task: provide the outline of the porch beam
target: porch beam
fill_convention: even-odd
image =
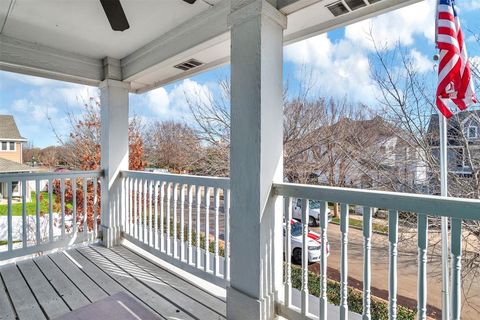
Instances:
[[[372,5],[353,11],[349,12],[349,14],[342,15],[328,21],[316,24],[288,34],[284,35],[284,44],[287,45],[313,37],[338,28],[344,27],[351,24],[389,12],[422,1],[420,0],[383,0]],[[288,6],[283,7],[282,13],[284,11],[289,13],[293,13],[303,8],[299,6],[305,4],[306,6],[313,5],[321,1],[311,0],[298,1],[280,0],[278,1],[285,4],[290,3]],[[288,16],[291,23],[295,23],[294,19],[300,20],[305,19],[300,14]]]
[[[14,72],[28,75],[39,76],[52,79],[82,84],[97,86],[103,79],[103,64],[101,59],[94,59],[73,53],[52,48],[42,45],[17,39],[4,35],[0,35],[0,70]]]
[[[121,188],[120,170],[128,170],[129,149],[128,138],[129,116],[129,84],[111,79],[105,79],[100,85],[101,115],[101,167],[104,172],[104,178],[101,185],[101,212],[102,216],[101,220],[102,226],[103,243],[107,248],[118,244],[120,237],[120,233],[121,201]]]
[[[145,74],[151,72],[161,64],[166,63],[171,63],[170,59],[174,58],[177,62],[183,57],[188,58],[195,53],[207,48],[228,40],[229,36],[228,33],[227,16],[229,12],[229,0],[225,0],[216,4],[209,9],[190,19],[179,26],[164,34],[121,60],[123,71],[124,80],[131,82]]]
[[[230,286],[227,290],[227,319],[271,319],[275,317],[274,302],[282,283],[282,209],[283,201],[271,193],[272,182],[283,181],[283,110],[282,97],[283,31],[286,26],[286,17],[266,0],[233,0],[229,20],[231,27],[231,179],[231,261]]]

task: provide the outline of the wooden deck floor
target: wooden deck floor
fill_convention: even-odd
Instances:
[[[143,258],[127,248],[120,246],[109,249],[99,246],[94,245],[52,254],[7,265],[0,268],[0,319],[53,319],[71,311],[119,292],[126,292],[138,300],[161,319],[225,319],[226,305],[224,301],[185,281],[168,271]]]

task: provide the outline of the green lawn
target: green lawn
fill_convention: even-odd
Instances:
[[[373,232],[381,233],[384,234],[388,234],[388,226],[376,223],[372,223],[372,228]],[[356,219],[352,218],[349,218],[349,226],[353,228],[360,229],[362,229],[363,225],[363,221],[361,220]],[[340,224],[340,218],[336,217],[332,217],[332,223],[336,224]]]
[[[33,191],[31,197],[32,201],[26,204],[26,209],[27,215],[36,215],[36,201],[35,194]],[[42,199],[40,205],[41,213],[48,213],[48,205],[49,207],[48,198],[48,192],[42,192]],[[13,216],[22,216],[22,203],[17,203],[12,205],[12,212]],[[6,216],[8,212],[8,208],[6,204],[4,205],[0,205],[0,216]],[[55,203],[55,193],[52,196],[53,203]]]

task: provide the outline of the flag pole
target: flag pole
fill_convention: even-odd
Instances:
[[[449,258],[448,233],[448,217],[441,217],[441,230],[442,252],[442,320],[449,320]],[[441,196],[448,197],[448,171],[447,156],[448,152],[447,145],[447,118],[440,113],[439,115],[440,133],[440,170],[441,192]]]
[[[450,318],[449,305],[450,307],[449,294],[449,260],[448,237],[448,217],[441,217],[442,264],[442,320],[447,320]],[[447,118],[439,111],[439,129],[440,138],[439,136],[440,148],[440,172],[441,192],[441,196],[448,197],[448,166],[447,159],[448,161],[447,130]],[[435,12],[435,43],[437,46],[438,40],[438,16],[439,0],[437,0]],[[436,56],[437,60],[438,56]]]

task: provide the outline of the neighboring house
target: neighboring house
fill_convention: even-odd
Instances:
[[[409,136],[391,125],[381,117],[377,115],[374,119],[362,120],[343,119],[328,128],[331,134],[339,139],[337,147],[319,152],[325,154],[333,160],[327,167],[335,165],[335,170],[320,170],[318,174],[320,182],[328,184],[331,179],[329,171],[335,173],[333,180],[341,179],[343,183],[336,181],[335,185],[356,187],[368,189],[372,188],[391,191],[423,192],[427,183],[427,172],[424,158],[419,148],[411,147],[415,144],[406,142]]]
[[[23,164],[22,153],[23,145],[27,140],[21,136],[13,116],[9,115],[0,115],[0,174],[7,173],[13,173],[30,172],[35,170],[33,167]],[[15,181],[12,185],[12,196],[22,196],[22,190],[21,183]],[[7,187],[7,183],[0,183],[0,199],[7,197],[8,192]],[[31,191],[27,183],[27,192],[26,196],[28,201],[30,201],[30,193]]]
[[[449,172],[462,177],[471,177],[476,168],[480,165],[480,110],[474,110],[472,111],[464,111],[457,114],[448,121],[447,129],[448,147],[447,155],[448,161],[448,168]],[[438,159],[439,157],[439,118],[438,114],[432,114],[428,130],[430,144],[433,156]]]

